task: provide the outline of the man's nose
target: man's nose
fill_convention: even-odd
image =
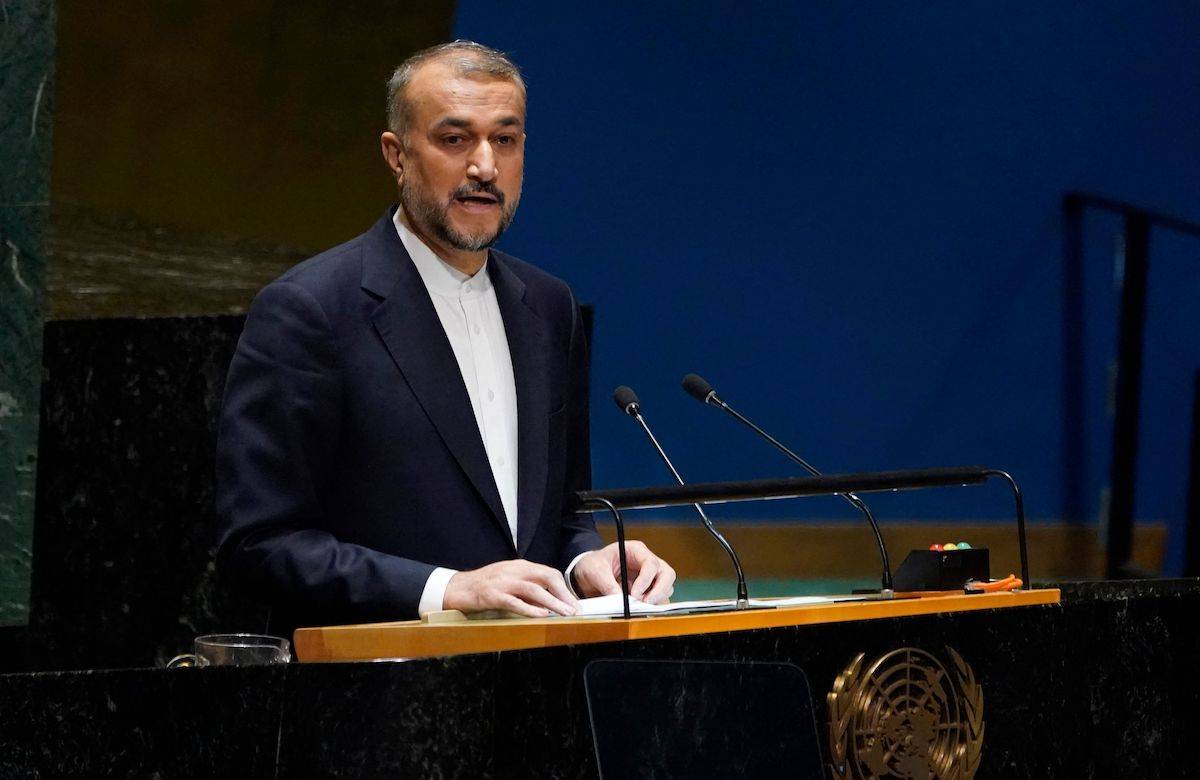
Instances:
[[[486,182],[491,181],[496,178],[497,172],[494,152],[489,141],[483,139],[474,149],[468,161],[467,175],[470,179]]]

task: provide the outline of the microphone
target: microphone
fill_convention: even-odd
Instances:
[[[614,390],[613,399],[618,408],[638,421],[651,443],[679,485],[685,485],[684,480],[678,472],[642,416],[640,403],[634,391],[627,386],[620,386]],[[699,504],[694,502],[693,507],[699,516],[708,532],[720,545],[730,558],[737,576],[737,609],[747,609],[749,605],[748,591],[744,573],[739,559],[733,548],[725,538],[715,527]]]
[[[706,406],[714,406],[723,410],[763,438],[794,462],[814,476],[821,476],[821,472],[754,423],[731,407],[716,394],[709,382],[695,374],[688,374],[682,381],[683,390]],[[871,528],[878,546],[882,564],[882,596],[893,593],[893,581],[888,554],[878,524],[866,504],[855,493],[840,493],[839,495],[863,514]]]
[[[627,386],[622,385],[615,389],[613,395],[613,400],[621,411],[632,416],[637,416],[640,412],[640,403],[634,391]]]

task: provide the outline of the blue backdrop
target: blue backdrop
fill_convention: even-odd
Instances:
[[[1024,485],[1033,518],[1054,519],[1063,513],[1060,201],[1069,188],[1095,192],[1200,220],[1200,7],[1194,3],[850,3],[798,4],[670,3],[516,4],[460,1],[455,34],[508,50],[524,69],[531,92],[526,184],[519,217],[501,245],[567,279],[596,311],[592,387],[596,484],[650,484],[667,478],[636,430],[607,400],[614,385],[631,384],[686,477],[694,480],[790,474],[789,463],[677,389],[683,373],[700,372],[728,399],[829,472],[972,463],[1007,467]],[[1184,509],[1192,375],[1200,365],[1200,241],[1154,233],[1137,518],[1171,521],[1177,535]],[[1087,419],[1086,506],[1097,517],[1107,476],[1110,424],[1108,373],[1115,351],[1117,219],[1091,216],[1087,221]],[[884,518],[1011,518],[1011,505],[999,488],[876,497],[872,502]],[[721,509],[723,517],[852,517],[833,500]]]

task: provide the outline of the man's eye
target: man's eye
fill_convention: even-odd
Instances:
[[[515,138],[511,136],[501,136],[496,139],[496,143],[503,146],[511,145],[515,143]]]
[[[465,139],[461,136],[447,136],[443,138],[443,143],[453,146],[456,145],[460,145]]]

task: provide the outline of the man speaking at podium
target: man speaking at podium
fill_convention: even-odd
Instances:
[[[569,493],[590,487],[586,346],[578,305],[566,284],[527,263],[490,249],[513,218],[522,190],[527,92],[518,70],[505,54],[462,40],[420,52],[398,67],[388,86],[388,129],[380,138],[384,157],[399,186],[400,203],[367,232],[290,270],[259,293],[251,307],[228,376],[218,442],[218,559],[277,607],[280,622],[303,625],[406,619],[434,609],[505,610],[525,616],[573,615],[577,598],[618,593],[616,545],[604,547],[590,518],[567,511]],[[670,597],[675,572],[639,542],[628,545],[632,596],[659,603]]]

